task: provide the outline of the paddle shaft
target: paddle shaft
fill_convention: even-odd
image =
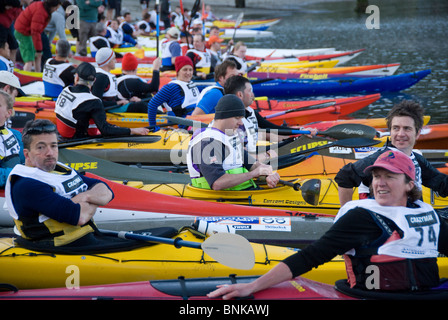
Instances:
[[[173,245],[177,248],[186,247],[197,249],[202,249],[202,243],[186,241],[179,238],[174,239],[147,235],[130,233],[131,232],[119,231],[121,232],[99,229],[100,232],[107,235],[115,236],[119,238],[131,240],[137,240],[149,242],[161,243],[166,244]]]

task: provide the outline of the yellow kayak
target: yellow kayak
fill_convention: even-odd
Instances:
[[[178,249],[168,244],[156,244],[130,250],[110,253],[84,254],[69,254],[47,253],[29,250],[19,246],[15,243],[13,238],[0,238],[0,283],[7,283],[12,284],[21,289],[63,287],[77,275],[79,276],[79,285],[83,286],[162,279],[173,279],[183,276],[187,278],[226,276],[231,274],[246,275],[260,275],[265,273],[283,259],[295,252],[291,249],[273,246],[251,243],[255,256],[255,266],[249,270],[243,270],[231,268],[218,263],[200,249],[184,247]],[[198,242],[204,241],[197,238],[189,231],[184,231],[175,236],[187,241]]]
[[[257,68],[256,72],[276,72],[281,73],[284,69],[288,70],[292,69],[309,68],[330,68],[335,67],[339,60],[328,60],[326,61],[317,61],[313,62],[307,61],[302,61],[285,63],[277,62],[264,62]]]

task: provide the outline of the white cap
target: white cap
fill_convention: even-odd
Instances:
[[[180,34],[180,32],[178,28],[176,27],[172,27],[168,29],[166,33],[170,35],[170,36],[174,38],[178,38]]]
[[[18,77],[13,74],[12,72],[6,71],[2,70],[4,71],[0,71],[0,83],[6,84],[11,86],[17,89],[20,89],[21,87],[20,81],[19,81]]]
[[[114,51],[111,49],[107,47],[103,47],[98,50],[95,56],[95,59],[98,66],[101,67],[105,66],[106,64],[110,62],[115,55]]]

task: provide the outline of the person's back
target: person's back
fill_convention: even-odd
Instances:
[[[55,98],[59,96],[63,88],[69,85],[72,85],[74,80],[72,71],[74,70],[74,66],[67,59],[71,51],[70,43],[66,40],[58,40],[56,47],[56,57],[48,59],[44,65],[42,78],[44,85],[45,94],[46,96]]]

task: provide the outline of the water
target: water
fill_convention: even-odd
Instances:
[[[354,12],[355,1],[323,2],[299,6],[294,10],[281,10],[245,9],[245,19],[281,17],[281,22],[269,28],[276,36],[246,42],[249,47],[278,48],[306,48],[333,47],[339,50],[367,49],[360,55],[346,64],[354,65],[402,63],[396,74],[432,69],[432,73],[414,86],[399,93],[387,94],[367,108],[352,115],[356,118],[377,117],[385,116],[393,104],[403,99],[413,99],[419,101],[425,108],[426,114],[431,115],[430,124],[443,123],[447,122],[448,98],[448,44],[446,32],[448,28],[448,0],[381,0],[373,1],[368,3],[377,5],[380,11],[380,29],[367,29],[365,23],[369,14],[358,14]],[[230,14],[238,15],[240,9],[213,5],[214,13],[221,17]],[[124,2],[124,6],[132,9],[132,3]]]

